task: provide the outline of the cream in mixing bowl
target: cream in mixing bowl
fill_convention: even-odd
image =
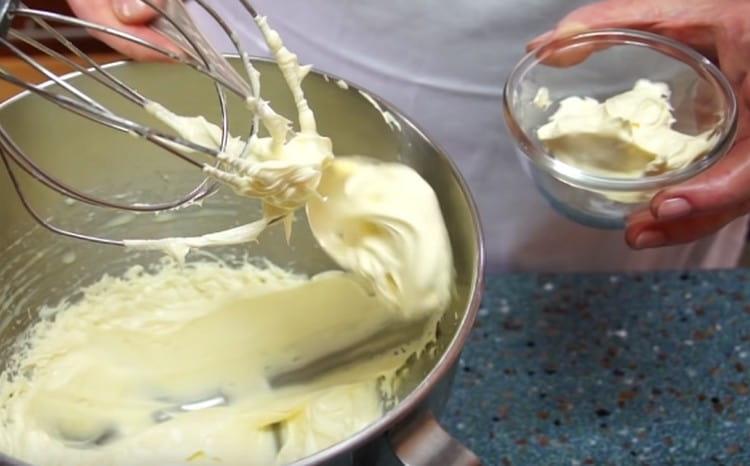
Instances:
[[[554,157],[589,174],[607,177],[635,179],[664,173],[682,168],[709,152],[715,146],[718,136],[711,132],[695,135],[684,134],[674,129],[675,120],[670,102],[670,88],[665,84],[640,79],[631,90],[609,98],[602,102],[588,97],[569,97],[559,102],[559,107],[546,124],[537,129],[537,136]]]
[[[349,273],[333,272],[310,278],[295,275],[272,266],[234,269],[217,263],[200,263],[180,268],[169,263],[153,274],[136,267],[120,278],[106,277],[86,290],[81,301],[44,311],[50,318],[35,324],[0,385],[0,448],[2,452],[37,465],[109,465],[222,464],[269,465],[297,460],[339,441],[368,425],[383,413],[382,397],[398,370],[412,354],[419,353],[434,336],[436,314],[408,320],[368,292]],[[356,360],[344,358],[331,367],[331,354],[357,353]]]

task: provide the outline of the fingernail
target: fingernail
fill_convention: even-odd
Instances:
[[[666,236],[662,232],[658,231],[644,231],[639,234],[636,239],[634,243],[634,249],[641,249],[654,248],[662,246],[666,243]]]
[[[122,19],[134,19],[150,13],[152,12],[152,8],[140,0],[113,0],[113,8],[118,17]]]
[[[692,207],[688,201],[682,198],[673,198],[665,201],[660,204],[657,209],[657,218],[666,220],[680,218],[688,215],[692,211]]]
[[[527,49],[531,49],[536,48],[540,46],[545,42],[552,38],[554,34],[554,31],[548,31],[543,34],[536,37],[528,42]]]
[[[535,49],[541,46],[546,42],[559,37],[563,37],[586,31],[588,28],[585,24],[577,22],[566,22],[568,23],[563,23],[553,30],[544,33],[529,41],[527,45],[527,50]]]
[[[570,22],[564,23],[559,26],[556,31],[556,35],[561,37],[581,33],[586,31],[589,29],[588,26],[583,23],[572,21]]]

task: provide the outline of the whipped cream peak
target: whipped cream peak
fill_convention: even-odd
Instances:
[[[300,66],[297,56],[285,47],[279,34],[269,26],[266,16],[257,16],[256,23],[264,37],[267,45],[277,62],[279,68],[291,92],[297,107],[301,133],[317,133],[317,128],[314,115],[308,104],[301,86],[303,80],[307,75],[312,67],[308,66]]]

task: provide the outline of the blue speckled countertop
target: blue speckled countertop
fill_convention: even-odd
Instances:
[[[444,419],[448,429],[481,456],[486,465],[750,465],[750,270],[620,275],[507,275],[490,277],[477,325],[463,355],[459,374]]]

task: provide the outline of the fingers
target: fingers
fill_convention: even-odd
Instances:
[[[144,14],[131,11],[133,23],[127,24],[120,20],[114,8],[113,0],[67,0],[74,13],[82,19],[123,31],[139,37],[147,41],[176,53],[181,54],[180,50],[167,38],[152,30],[144,24],[136,24],[135,18]],[[116,38],[108,34],[91,30],[91,34],[117,51],[136,60],[151,61],[167,60],[168,58],[161,54],[123,39]]]
[[[658,193],[651,202],[650,209],[654,218],[661,220],[674,220],[691,216],[707,215],[732,210],[739,210],[743,213],[750,205],[750,138],[737,143],[724,159],[720,161],[713,167],[690,181]]]
[[[660,16],[658,2],[642,0],[606,0],[590,4],[573,11],[561,20],[555,29],[536,38],[529,43],[529,47],[533,49],[548,41],[593,29],[612,27],[628,27],[644,29],[653,24]]]
[[[655,248],[690,243],[717,232],[732,221],[746,212],[736,209],[727,209],[729,210],[703,215],[697,215],[673,221],[662,221],[655,219],[649,211],[645,211],[633,217],[626,232],[626,242],[633,249],[641,249]]]
[[[716,232],[735,219],[750,212],[750,140],[744,140],[735,146],[727,156],[714,167],[689,182],[663,191],[657,194],[651,202],[650,209],[637,213],[630,218],[626,232],[626,242],[635,249],[652,248],[687,243],[694,241]]]
[[[548,49],[543,46],[537,50],[536,55],[540,62],[545,65],[560,68],[571,67],[583,62],[596,52],[607,49],[611,46],[607,44],[598,44],[596,45],[584,43],[569,47],[561,48],[550,48]]]
[[[611,22],[610,14],[611,4],[636,3],[642,2],[626,2],[621,0],[616,2],[608,1],[600,2],[588,5],[576,10],[563,19],[554,30],[546,32],[529,42],[526,47],[528,52],[538,50],[537,55],[542,63],[546,65],[563,68],[573,66],[583,62],[595,52],[608,48],[608,45],[578,44],[574,46],[555,50],[545,50],[543,46],[553,41],[585,32],[594,29],[614,27],[623,27],[643,29],[647,29],[653,25],[653,21],[641,19],[640,14],[647,14],[646,9],[653,8],[648,4],[644,4],[644,9],[632,5],[629,11],[630,16],[624,15]]]
[[[593,29],[593,27],[584,23],[574,22],[567,22],[564,18],[556,27],[555,29],[546,32],[529,41],[526,46],[526,51],[529,52],[538,49],[544,45],[558,39],[575,35]]]
[[[612,28],[626,28],[644,30],[668,36],[691,46],[711,59],[715,59],[717,55],[715,23],[718,17],[725,13],[721,6],[727,0],[695,0],[688,2],[681,0],[667,0],[659,2],[648,0],[606,0],[579,8],[564,18],[553,31],[547,32],[529,42],[527,46],[528,51],[534,50],[551,41],[593,29]],[[592,47],[580,46],[572,50],[556,53],[554,57],[550,57],[544,62],[554,66],[569,66],[582,62],[598,49]]]
[[[736,87],[741,87],[748,73],[748,69],[750,56],[750,51],[747,40],[747,32],[730,26],[717,29],[716,38],[718,51],[718,62],[722,71],[729,81]],[[746,15],[750,14],[750,8],[746,8],[744,14]],[[743,29],[749,28],[743,25]]]
[[[112,0],[112,6],[115,14],[120,21],[124,24],[135,25],[146,24],[158,16],[158,12],[150,6],[140,0]],[[155,0],[152,2],[160,7],[164,6],[165,0]]]

